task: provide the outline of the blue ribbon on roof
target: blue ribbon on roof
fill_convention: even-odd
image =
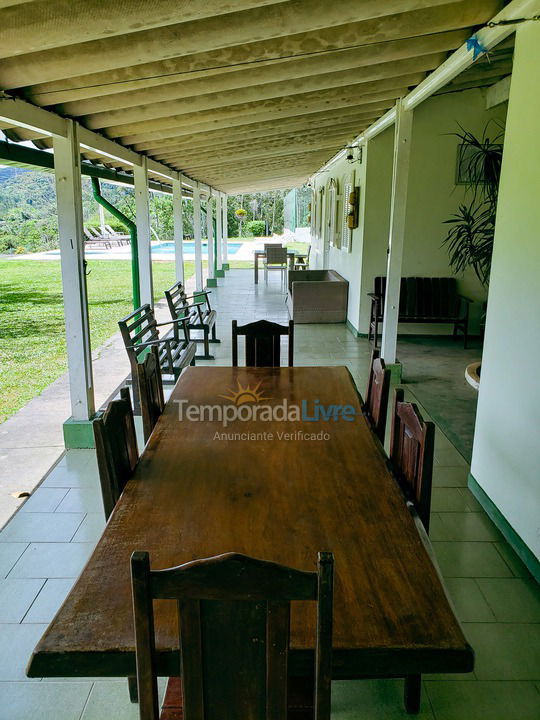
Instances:
[[[473,60],[475,60],[482,54],[487,52],[487,48],[482,44],[477,35],[474,35],[468,39],[466,43],[468,51],[473,50]]]

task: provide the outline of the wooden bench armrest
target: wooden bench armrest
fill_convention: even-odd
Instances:
[[[184,294],[184,299],[190,299],[195,298],[201,295],[207,295],[211,294],[212,291],[206,290],[202,290],[204,291],[198,291],[194,294],[189,296],[185,295]]]
[[[366,294],[374,300],[379,301],[383,299],[383,296],[372,292],[370,292]]]
[[[189,320],[189,316],[187,315],[182,317],[174,319],[159,323],[156,323],[155,327],[159,327],[169,325],[181,323],[183,323],[188,320]]]
[[[473,304],[473,300],[469,298],[468,297],[458,293],[457,296],[459,298],[469,304]]]

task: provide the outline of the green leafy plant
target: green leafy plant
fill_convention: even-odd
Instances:
[[[458,159],[459,170],[471,198],[470,202],[460,204],[457,212],[444,222],[451,226],[443,242],[448,248],[450,263],[456,273],[463,272],[467,267],[471,267],[479,279],[486,287],[489,283],[499,185],[501,168],[504,132],[504,126],[495,120],[487,124],[480,139],[460,126],[460,131],[452,134],[460,140]],[[495,135],[488,135],[491,125],[495,125]]]
[[[266,224],[264,220],[253,220],[247,222],[245,226],[248,234],[252,236],[259,237],[264,236],[266,231]]]

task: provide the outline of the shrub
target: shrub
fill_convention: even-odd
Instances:
[[[266,231],[266,225],[265,221],[261,220],[253,220],[245,223],[246,234],[251,236],[260,237],[265,235]]]

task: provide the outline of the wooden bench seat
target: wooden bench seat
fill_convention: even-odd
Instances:
[[[401,279],[399,314],[398,322],[403,323],[419,323],[452,324],[454,338],[461,332],[464,339],[464,347],[467,348],[470,299],[458,293],[456,279],[452,277],[406,277]],[[374,280],[374,291],[368,294],[372,299],[368,339],[377,347],[378,328],[384,317],[384,305],[386,286],[386,278],[378,276]]]
[[[176,322],[181,317],[187,316],[189,331],[202,331],[202,337],[193,337],[193,342],[204,342],[204,354],[196,355],[196,359],[215,359],[210,353],[210,343],[220,343],[216,336],[216,326],[217,312],[211,308],[209,297],[210,291],[198,291],[193,295],[186,295],[185,288],[180,281],[164,292],[166,297],[172,320]]]
[[[163,376],[170,376],[172,381],[176,381],[184,368],[195,364],[196,344],[190,338],[188,326],[188,317],[179,315],[177,319],[163,323],[157,323],[151,305],[145,304],[118,322],[128,355],[131,368],[134,405],[137,414],[140,409],[140,403],[137,376],[137,363],[143,360],[149,349],[153,347],[157,348],[161,372]],[[158,328],[166,325],[173,327],[165,336],[160,337]]]

